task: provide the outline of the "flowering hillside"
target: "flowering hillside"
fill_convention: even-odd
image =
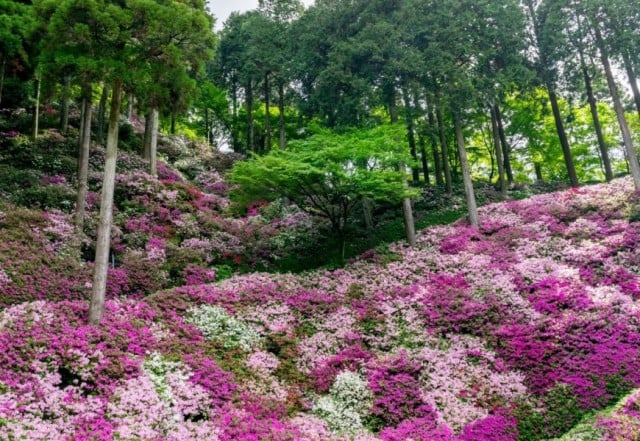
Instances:
[[[640,353],[640,255],[636,249],[640,236],[640,211],[629,178],[610,183],[491,205],[482,208],[480,232],[462,223],[422,230],[416,250],[395,243],[384,256],[371,251],[345,269],[293,275],[249,274],[210,284],[200,276],[182,286],[141,298],[130,286],[140,281],[129,273],[129,289],[113,293],[100,327],[86,326],[87,304],[83,299],[81,271],[63,267],[64,259],[55,260],[42,288],[60,293],[57,302],[50,293],[23,291],[29,279],[13,280],[14,263],[26,250],[16,248],[0,267],[0,289],[6,308],[0,315],[0,439],[53,440],[412,440],[498,441],[547,439],[562,436],[591,412],[619,403],[609,413],[594,417],[586,439],[637,440],[640,425]],[[52,255],[65,255],[64,216],[1,212],[0,233],[11,229],[15,243],[27,247],[15,234],[46,240]],[[157,234],[144,245],[145,255],[131,261],[147,265],[167,257],[162,224],[181,231],[189,225],[172,225],[172,213],[147,212],[129,219]],[[69,285],[59,280],[60,270],[79,278]],[[18,215],[32,220],[16,226]],[[175,203],[195,203],[179,196]],[[138,184],[124,187],[138,192]]]

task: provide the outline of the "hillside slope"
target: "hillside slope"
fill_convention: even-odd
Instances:
[[[0,439],[54,439],[362,440],[535,440],[560,436],[577,423],[584,414],[610,405],[640,385],[640,271],[638,205],[630,179],[482,207],[480,232],[461,223],[422,230],[416,250],[393,244],[384,256],[371,252],[342,270],[310,272],[299,276],[256,273],[235,277],[216,284],[190,284],[146,297],[115,295],[107,305],[106,319],[100,327],[85,326],[87,303],[72,296],[55,301],[37,300],[6,307],[0,317]],[[640,424],[637,393],[611,414],[594,422],[597,439],[633,439]],[[20,224],[23,234],[51,234],[52,216]],[[17,285],[3,261],[0,288],[7,297]],[[4,226],[17,215],[4,211],[0,218]],[[53,268],[49,278],[54,282],[59,269]]]

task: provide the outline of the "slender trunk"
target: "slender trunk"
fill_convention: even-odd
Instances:
[[[95,325],[99,324],[104,314],[104,307],[110,245],[111,227],[113,211],[113,201],[115,182],[119,121],[122,84],[121,80],[116,80],[113,87],[110,110],[105,159],[105,164],[102,187],[100,213],[96,244],[96,252],[94,265],[92,294],[89,315],[89,323]]]
[[[76,231],[81,234],[84,226],[85,212],[85,204],[88,187],[88,176],[90,149],[92,108],[91,97],[91,85],[83,87],[81,127],[80,134],[80,143],[78,165],[78,182],[75,219]]]
[[[127,118],[130,122],[133,119],[135,98],[133,93],[131,91],[128,95],[128,101]]]
[[[460,156],[460,165],[464,184],[467,203],[470,224],[477,228],[479,224],[478,212],[471,175],[466,153],[460,118],[459,114],[455,114],[454,119],[455,133],[459,156]]]
[[[588,72],[586,65],[582,64],[582,69],[588,100],[596,134],[601,157],[604,169],[606,181],[611,181],[613,178],[612,166],[603,134],[597,106],[597,102],[593,92],[591,78]]]
[[[598,22],[594,27],[596,39],[596,43],[600,51],[601,60],[604,68],[605,74],[622,135],[625,148],[628,158],[630,171],[633,178],[636,191],[640,191],[640,165],[638,161],[638,157],[633,144],[630,130],[628,126],[624,112],[612,72],[605,44],[600,31]]]
[[[281,79],[278,84],[279,95],[278,98],[279,120],[279,145],[280,149],[285,149],[286,145],[286,129],[285,122],[284,87],[284,83]]]
[[[408,139],[410,149],[410,153],[415,164],[412,167],[412,180],[414,184],[419,184],[419,179],[420,171],[417,166],[418,162],[416,141],[415,134],[415,128],[412,104],[407,90],[403,89],[403,94],[406,110],[406,120]]]
[[[109,94],[110,89],[109,85],[104,85],[98,109],[98,118],[97,137],[98,141],[102,146],[105,143],[104,132],[107,102]]]
[[[534,163],[534,168],[537,182],[543,182],[542,167],[540,163]]]
[[[159,113],[158,109],[154,107],[151,112],[151,128],[149,146],[149,171],[152,176],[157,176],[157,146],[158,140],[159,118]]]
[[[209,124],[209,110],[207,106],[205,109],[204,124],[205,122],[205,131],[206,135],[207,145],[211,145],[211,140]]]
[[[176,131],[176,114],[175,110],[171,110],[170,119],[170,133],[171,135],[175,135]]]
[[[264,81],[265,110],[265,151],[271,151],[271,132],[270,109],[270,91],[269,74],[265,72]]]
[[[404,198],[402,201],[403,216],[406,235],[408,244],[412,248],[416,246],[416,236],[415,225],[412,211],[411,200],[408,198]]]
[[[443,117],[441,108],[438,105],[436,108],[436,116],[438,127],[440,144],[441,148],[442,156],[442,163],[444,171],[446,190],[447,194],[452,194],[452,181],[448,150],[447,141],[443,123]]]
[[[387,91],[388,99],[388,106],[390,119],[391,123],[396,123],[398,120],[398,112],[396,100],[396,92],[395,88],[392,84]]]
[[[492,127],[493,141],[496,157],[498,173],[498,181],[499,191],[502,197],[506,197],[506,186],[504,164],[502,146],[500,140],[498,124],[498,118],[495,105],[490,106],[490,111]]]
[[[34,108],[33,115],[33,124],[32,139],[35,140],[37,139],[39,131],[39,110],[40,104],[41,84],[41,80],[39,76],[36,76],[36,92]]]
[[[152,129],[153,115],[152,109],[148,109],[145,116],[145,128],[143,140],[143,159],[150,160],[151,153],[150,149],[151,137]]]
[[[373,223],[373,214],[372,203],[370,199],[366,197],[363,197],[362,204],[365,227],[369,230],[373,229],[374,224]]]
[[[638,87],[637,79],[628,53],[624,50],[623,57],[623,61],[629,82],[632,89],[635,104],[637,112],[640,118],[640,91]]]
[[[418,130],[418,144],[420,148],[420,153],[422,170],[424,178],[425,185],[430,185],[430,178],[427,154],[426,142],[423,130]]]
[[[2,58],[2,63],[0,63],[0,104],[2,103],[2,99],[3,93],[5,74],[6,68],[6,58],[4,55]]]
[[[495,110],[497,118],[499,134],[504,158],[504,166],[507,177],[507,180],[509,185],[513,184],[514,180],[512,168],[511,163],[511,156],[510,147],[507,141],[501,114],[500,106],[497,103],[495,106]]]
[[[255,135],[254,131],[253,108],[253,101],[252,80],[248,80],[247,89],[246,91],[247,95],[246,99],[248,124],[248,146],[249,150],[255,152]]]
[[[60,128],[62,133],[66,133],[68,131],[69,111],[70,92],[71,86],[71,77],[67,75],[64,78],[63,83],[62,100],[60,114]]]
[[[434,113],[432,109],[430,109],[428,114],[429,132],[429,136],[431,141],[432,151],[434,162],[434,170],[436,182],[437,185],[440,186],[444,185],[444,181],[442,175],[442,171],[441,162],[439,157],[438,146],[438,138],[436,134],[437,130]]]
[[[547,87],[558,136],[560,141],[567,170],[571,186],[576,187],[578,186],[578,180],[572,157],[571,151],[560,112],[557,96],[555,91],[551,85],[548,85]]]

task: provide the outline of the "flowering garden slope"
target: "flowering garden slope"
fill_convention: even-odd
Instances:
[[[638,207],[630,180],[622,179],[612,183],[486,206],[481,210],[482,224],[479,233],[461,223],[422,231],[416,250],[395,244],[384,257],[370,252],[346,269],[294,275],[253,274],[235,277],[217,284],[187,285],[143,298],[116,298],[108,302],[105,322],[99,327],[85,326],[87,303],[68,295],[62,301],[32,301],[8,307],[0,314],[0,439],[243,440],[536,440],[561,436],[589,412],[610,406],[625,397],[613,411],[594,420],[591,435],[604,440],[634,440],[640,431],[640,394],[631,392],[640,386],[640,268]],[[0,288],[14,284],[10,274],[0,271]],[[45,231],[55,220],[39,220],[36,228]]]

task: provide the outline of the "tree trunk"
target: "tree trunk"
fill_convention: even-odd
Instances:
[[[604,138],[598,112],[596,99],[593,92],[591,78],[586,67],[583,63],[582,68],[588,100],[596,134],[599,148],[604,168],[606,181],[610,181],[613,179],[613,175],[611,163],[609,156],[607,147]]]
[[[170,133],[171,135],[175,135],[176,131],[176,114],[175,110],[172,109],[171,111],[170,118]]]
[[[246,99],[248,124],[248,146],[249,150],[255,152],[255,135],[254,131],[253,108],[253,101],[252,80],[248,80],[247,89],[246,91],[247,95]]]
[[[98,118],[97,137],[98,141],[102,146],[105,143],[104,132],[106,112],[106,107],[110,89],[109,85],[104,85],[98,109]]]
[[[477,228],[479,225],[479,220],[477,207],[471,175],[466,153],[460,118],[459,114],[455,114],[454,119],[455,133],[459,156],[462,176],[464,184],[468,210],[469,217],[469,221],[472,226]]]
[[[284,87],[284,83],[281,79],[278,84],[278,88],[279,94],[278,98],[279,120],[279,146],[281,150],[285,149],[286,145],[286,135],[285,112],[285,107],[284,102],[285,95]]]
[[[134,112],[134,102],[135,98],[133,93],[131,91],[128,95],[128,102],[127,117],[128,121],[132,121]]]
[[[622,135],[625,148],[628,158],[630,171],[633,178],[634,184],[636,191],[640,191],[640,165],[638,161],[638,157],[633,144],[630,130],[628,126],[624,112],[612,72],[605,44],[599,28],[599,22],[594,25],[597,45],[599,49],[602,63],[604,68],[605,74]]]
[[[205,131],[206,135],[207,145],[211,146],[211,136],[209,124],[209,108],[207,107],[203,110],[205,110],[204,120],[205,126]]]
[[[402,201],[403,216],[406,235],[407,241],[410,247],[414,248],[416,245],[416,236],[415,225],[412,211],[411,200],[408,198],[404,198]]]
[[[151,111],[151,120],[149,148],[149,171],[152,176],[157,176],[157,146],[158,140],[159,118],[159,113],[158,109],[154,107]]]
[[[143,149],[142,156],[146,161],[150,160],[150,146],[152,127],[152,121],[153,117],[151,109],[148,109],[145,115],[145,129],[143,137]]]
[[[496,157],[498,173],[498,185],[500,194],[504,198],[506,195],[506,186],[503,153],[499,134],[498,119],[495,105],[490,105],[490,112],[492,127],[493,141]]]
[[[415,134],[415,128],[412,104],[407,90],[403,89],[403,94],[406,110],[406,120],[408,139],[410,149],[410,153],[414,161],[414,165],[412,167],[412,180],[414,184],[418,184],[419,180],[420,170],[416,165],[418,162],[416,141]]]
[[[572,157],[571,151],[560,112],[558,101],[556,93],[552,86],[548,85],[547,87],[558,136],[560,141],[567,170],[570,182],[572,187],[578,187],[578,181]]]
[[[499,134],[504,158],[504,166],[507,177],[507,180],[509,185],[513,184],[514,180],[511,162],[510,147],[507,141],[502,119],[500,108],[501,107],[496,103],[495,108],[497,118]]]
[[[442,112],[440,107],[438,105],[436,108],[436,116],[438,127],[439,137],[442,155],[442,164],[444,171],[446,190],[447,194],[452,195],[452,181],[448,150],[447,141],[445,132]]]
[[[363,197],[362,204],[365,227],[369,230],[373,229],[374,226],[373,221],[373,214],[372,203],[370,199],[366,197]]]
[[[637,81],[630,58],[627,52],[624,50],[623,56],[623,60],[629,83],[632,89],[635,104],[637,112],[640,118],[640,90],[639,92]]]
[[[540,163],[534,163],[534,168],[537,182],[543,182],[542,167]]]
[[[427,153],[426,142],[424,134],[422,130],[418,130],[418,144],[420,148],[420,153],[422,169],[425,184],[430,186],[430,175],[428,163]]]
[[[84,226],[86,197],[88,189],[88,176],[90,149],[92,109],[91,96],[91,85],[83,87],[82,98],[82,109],[78,166],[78,182],[75,219],[76,230],[78,234],[81,234]]]
[[[270,109],[270,91],[269,74],[265,72],[264,81],[265,110],[265,151],[267,152],[271,150],[271,132]]]
[[[68,131],[69,111],[70,92],[71,86],[71,79],[68,75],[64,77],[63,82],[62,100],[60,114],[60,128],[62,133],[66,133]]]
[[[432,151],[434,162],[434,170],[436,182],[437,185],[440,186],[444,185],[444,181],[442,175],[442,169],[438,151],[438,138],[436,134],[438,129],[436,125],[435,118],[434,114],[432,109],[429,109],[428,115],[429,131],[429,136],[431,141]]]
[[[0,104],[2,103],[2,99],[3,93],[5,74],[6,68],[6,58],[4,55],[2,58],[2,63],[0,63]]]
[[[104,314],[104,307],[110,247],[111,226],[113,211],[113,201],[115,182],[118,136],[122,84],[121,80],[116,80],[113,87],[109,118],[109,122],[105,158],[105,164],[102,187],[100,213],[96,244],[96,252],[94,265],[92,293],[89,314],[89,323],[93,325],[99,324]]]
[[[39,131],[39,110],[40,104],[41,84],[41,80],[39,76],[36,76],[36,92],[34,109],[33,114],[33,124],[32,139],[35,140],[37,139]]]

